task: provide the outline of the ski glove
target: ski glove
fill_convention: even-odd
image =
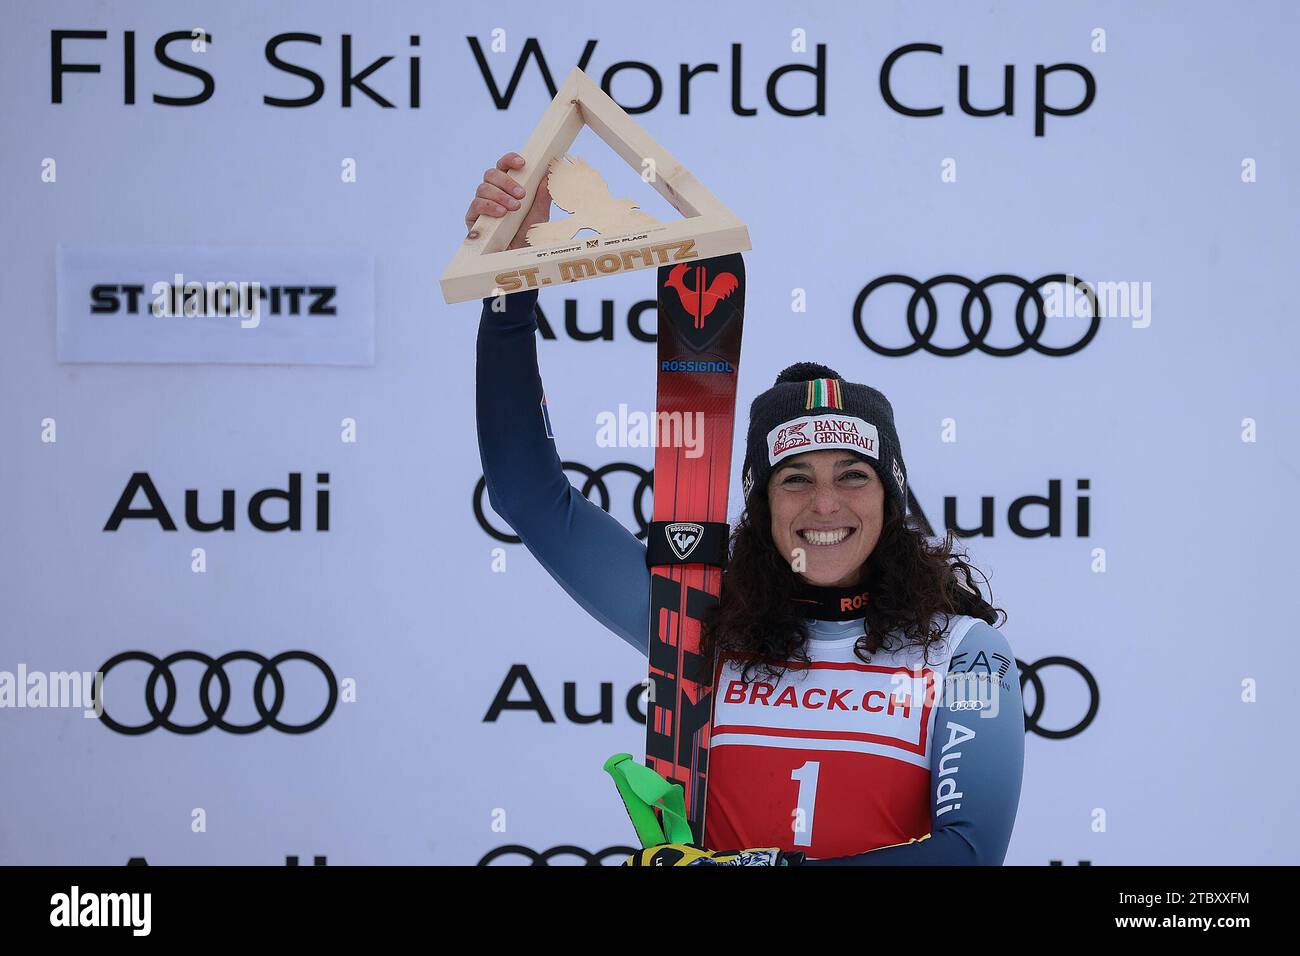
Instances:
[[[648,847],[634,854],[625,861],[624,866],[783,866],[798,865],[804,861],[803,852],[787,852],[774,848],[756,848],[740,850],[712,851],[695,844],[677,843]]]

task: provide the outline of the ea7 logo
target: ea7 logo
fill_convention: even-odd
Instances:
[[[665,533],[671,548],[680,560],[685,560],[692,552],[701,540],[704,529],[702,525],[695,523],[672,523],[665,526]]]
[[[902,494],[906,496],[906,483],[904,474],[897,459],[892,459],[892,474]]]

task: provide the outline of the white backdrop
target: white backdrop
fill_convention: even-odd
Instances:
[[[1290,627],[1297,453],[1294,374],[1300,342],[1287,295],[1296,246],[1294,6],[1170,3],[707,4],[682,15],[592,3],[561,17],[544,4],[504,2],[483,13],[453,4],[78,3],[7,4],[0,39],[0,242],[0,438],[0,671],[93,671],[123,651],[318,655],[342,687],[339,703],[315,731],[117,733],[75,709],[0,709],[0,863],[309,863],[476,863],[498,847],[601,849],[630,843],[634,834],[600,762],[613,751],[643,752],[642,729],[622,705],[645,663],[575,607],[522,547],[495,541],[473,515],[478,464],[472,390],[478,305],[443,306],[435,281],[462,237],[460,218],[484,167],[523,142],[552,96],[534,59],[499,108],[473,49],[501,91],[533,41],[557,84],[589,47],[586,71],[599,82],[620,61],[641,61],[663,80],[663,99],[635,117],[750,225],[741,408],[793,360],[823,361],[893,400],[914,491],[936,525],[951,498],[966,528],[993,498],[994,532],[966,542],[1011,617],[1004,630],[1021,662],[1068,657],[1095,678],[1100,703],[1090,724],[1064,739],[1028,733],[1025,782],[1008,863],[1296,863],[1300,834],[1289,796],[1298,784],[1285,698],[1297,657]],[[327,247],[373,257],[374,365],[58,364],[56,352],[56,244]],[[1074,354],[884,356],[867,348],[853,327],[854,298],[882,275],[1040,278],[1057,272],[1095,281],[1150,283],[1146,318],[1110,316]],[[594,468],[615,461],[651,468],[652,449],[597,447],[597,414],[653,406],[654,347],[629,333],[626,315],[654,289],[648,272],[545,292],[540,304],[556,336],[538,346],[560,456]],[[814,64],[824,43],[822,111],[787,117],[767,102],[767,78],[787,63]],[[1074,727],[1090,709],[1086,683],[1066,666],[1043,666],[1040,732]],[[257,531],[244,509],[258,490],[285,487],[301,474],[303,531]],[[284,722],[307,723],[326,706],[326,683],[302,660],[283,663]],[[1012,533],[1007,511],[1017,497],[1044,494],[1062,482],[1062,534],[1031,538]],[[133,473],[147,472],[179,530],[139,518],[103,531]],[[106,700],[117,721],[143,723],[146,666],[130,662],[108,674]],[[880,342],[907,344],[903,285],[872,292],[862,323]],[[555,720],[521,709],[484,717],[515,666],[526,667]],[[277,56],[321,76],[320,101],[291,109],[262,101],[309,95],[313,83],[268,62],[267,42],[283,34],[317,34],[320,43],[283,42]],[[1035,124],[1035,67],[1071,63],[1044,79],[1049,104],[1080,104],[1087,71],[1096,93],[1085,111]],[[989,346],[1015,345],[1015,288],[991,286]],[[195,532],[184,521],[187,488],[213,521],[226,488],[236,497],[234,531]],[[938,285],[936,346],[962,344],[960,289]],[[177,723],[199,723],[199,663],[175,663]],[[62,60],[101,68],[62,75],[62,103],[51,101],[54,30],[105,31],[106,38],[63,40]],[[227,721],[252,723],[254,665],[234,662]],[[1013,66],[1014,115],[970,116],[959,105],[961,66],[975,107],[999,104],[1005,67]],[[211,97],[188,107],[152,101],[201,93],[201,79],[161,64],[153,45],[176,30],[165,54],[212,77]],[[943,47],[900,57],[890,77],[893,96],[941,115],[904,116],[881,95],[881,65],[909,43]],[[624,66],[607,89],[628,108],[650,98],[648,74]],[[575,147],[629,194],[647,195],[586,133]],[[798,110],[815,104],[814,78],[805,71],[779,79],[779,101]],[[355,73],[390,55],[364,82],[395,105],[385,109],[356,87],[343,106],[344,43]],[[583,330],[597,328],[605,301],[615,316],[610,340],[578,341],[564,330],[570,300]],[[564,716],[567,686],[585,714],[612,685],[612,719],[581,725]],[[1049,319],[1041,343],[1062,348],[1081,339],[1087,319]],[[310,335],[288,318],[238,334],[280,336],[275,355]],[[633,475],[610,478],[611,510],[631,527]],[[681,69],[718,64],[695,78],[683,113]],[[107,316],[128,335],[161,320]],[[329,489],[329,530],[317,530],[319,489]],[[90,302],[85,285],[62,291],[77,308]],[[1080,494],[1089,500],[1086,534],[1074,520]],[[212,37],[203,53],[189,47],[193,29]]]

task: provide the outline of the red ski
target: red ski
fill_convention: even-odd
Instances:
[[[727,510],[737,379],[743,324],[745,277],[742,255],[736,254],[661,267],[658,271],[658,354],[656,427],[660,439],[655,454],[653,519],[647,540],[647,562],[651,569],[649,656],[650,696],[647,712],[646,764],[664,777],[683,786],[687,816],[696,842],[703,845],[712,703],[710,686],[712,664],[699,654],[701,616],[718,598],[728,542]],[[695,436],[690,444],[682,436]]]

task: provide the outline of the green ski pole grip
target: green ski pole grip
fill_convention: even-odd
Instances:
[[[619,753],[605,760],[604,769],[613,779],[643,848],[661,845],[665,843],[693,843],[693,838],[685,812],[683,789],[679,784],[671,783],[652,769],[635,761],[629,753]],[[657,807],[665,823],[662,829],[655,813]]]

